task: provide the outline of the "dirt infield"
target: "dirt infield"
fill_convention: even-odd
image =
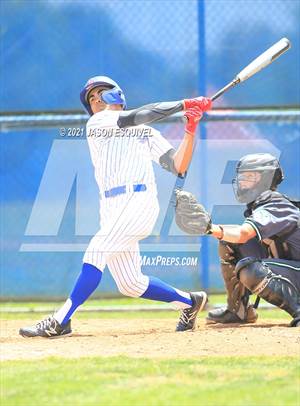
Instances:
[[[203,320],[199,321],[197,330],[193,332],[174,333],[174,319],[167,319],[159,320],[155,319],[139,320],[128,319],[108,320],[92,320],[78,320],[73,323],[73,336],[56,339],[47,339],[39,338],[27,339],[18,335],[18,329],[22,326],[32,324],[32,321],[21,320],[17,321],[1,321],[1,360],[32,359],[52,356],[69,357],[74,358],[86,356],[102,356],[125,355],[133,357],[166,358],[191,358],[214,355],[226,356],[241,355],[300,355],[300,328],[288,328],[285,320],[268,320],[256,324],[243,325],[239,327],[216,325],[207,326]]]

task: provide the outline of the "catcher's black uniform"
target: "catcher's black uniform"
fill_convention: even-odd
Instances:
[[[293,202],[279,192],[265,191],[254,202],[247,206],[245,222],[249,224],[255,229],[257,236],[244,244],[234,244],[220,241],[219,251],[222,271],[228,294],[228,305],[226,310],[221,310],[209,313],[208,320],[223,322],[255,321],[256,317],[252,308],[248,306],[249,291],[286,310],[294,319],[291,324],[296,325],[300,320],[300,213],[297,202]]]
[[[291,279],[300,291],[300,212],[298,207],[285,196],[277,192],[266,191],[251,205],[249,205],[248,210],[245,212],[246,218],[245,222],[251,225],[256,231],[258,241],[266,247],[270,258],[264,260],[276,274],[280,273],[285,276]],[[255,256],[255,249],[252,255]]]
[[[243,244],[235,244],[220,240],[219,247],[219,253],[222,272],[228,296],[227,308],[210,311],[208,317],[209,321],[225,323],[242,322],[254,322],[257,316],[252,306],[248,305],[250,292],[287,311],[293,318],[292,325],[300,325],[300,211],[297,202],[293,202],[285,196],[278,192],[269,190],[260,194],[256,200],[247,206],[245,214],[245,222],[251,225],[256,232],[256,237]],[[203,207],[197,203],[193,195],[187,192],[181,192],[177,195],[176,222],[181,229],[191,234],[209,234],[211,225],[210,217]]]

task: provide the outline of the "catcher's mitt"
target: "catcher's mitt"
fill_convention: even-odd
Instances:
[[[209,214],[201,204],[197,203],[197,201],[193,194],[185,191],[178,190],[175,192],[176,196],[176,206],[175,210],[176,214],[175,219],[176,219],[176,223],[180,229],[189,234],[196,235],[202,235],[209,234],[211,229],[211,218]]]

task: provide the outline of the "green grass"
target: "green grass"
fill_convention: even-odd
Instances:
[[[8,320],[25,319],[39,320],[48,314],[50,314],[61,306],[64,302],[5,302],[0,304],[0,318]],[[77,312],[75,317],[79,319],[106,319],[139,318],[178,318],[178,312],[171,309],[157,312],[155,311],[151,311],[118,312],[103,312],[99,311],[95,312],[85,312],[83,313]],[[159,302],[155,302],[140,298],[125,298],[106,299],[100,300],[89,300],[80,308],[84,309],[87,307],[107,306],[138,305],[153,305],[162,304]],[[267,319],[282,319],[291,320],[290,316],[280,309],[274,308],[267,310],[259,308],[258,311],[260,320]],[[218,304],[226,303],[226,296],[221,294],[209,296],[209,307]],[[31,310],[31,312],[26,312],[10,313],[5,310],[9,308],[13,309],[20,308],[24,308],[24,310]],[[46,309],[41,313],[35,313],[35,309],[39,308]],[[266,302],[261,300],[262,304]]]
[[[179,313],[176,311],[161,311],[159,312],[97,312],[77,313],[71,318],[74,319],[83,320],[96,319],[152,319],[173,318],[177,319],[179,317]],[[38,313],[6,313],[2,312],[0,315],[0,320],[31,320],[35,321],[40,320],[52,312]]]
[[[90,405],[151,406],[183,406],[187,405],[212,406],[226,405],[231,406],[300,406],[299,360],[295,357],[203,357],[192,360],[162,360],[138,359],[123,357],[66,359],[53,357],[40,360],[6,361],[1,363],[1,406],[32,406],[44,404],[86,406]],[[169,318],[178,319],[178,311],[147,312],[96,312],[78,313],[74,316],[80,319]],[[10,313],[4,311],[8,307],[22,307],[26,308],[46,307],[59,308],[60,303],[1,303],[1,319],[25,319],[40,320],[44,315],[40,313]],[[151,302],[140,299],[124,298],[108,300],[89,300],[87,306],[101,306],[137,304],[150,304]],[[270,319],[290,319],[289,315],[279,309],[268,310],[259,309],[259,320]],[[225,303],[225,295],[210,296],[210,304]]]
[[[75,360],[56,358],[50,358],[39,361],[11,361],[2,363],[1,390],[1,406],[32,406],[44,404],[55,405],[131,405],[148,406],[195,405],[262,406],[298,406],[300,401],[300,383],[299,378],[300,370],[298,360],[292,357],[221,357],[199,358],[195,360],[161,360],[135,359],[124,357],[99,358],[94,357]]]
[[[141,298],[119,297],[121,298],[101,299],[91,299],[86,302],[82,307],[89,306],[106,306],[135,305],[141,305],[162,304],[162,302],[156,302]],[[5,311],[5,308],[19,308],[17,307],[31,308],[47,306],[55,308],[59,307],[65,301],[55,301],[57,302],[49,301],[45,302],[37,301],[23,301],[21,302],[0,302],[0,309]],[[209,295],[209,303],[213,304],[226,302],[226,296],[223,294],[218,294],[216,295]]]
[[[140,311],[130,312],[98,312],[76,313],[74,317],[79,320],[98,319],[160,319],[171,318],[178,319],[179,315],[178,311],[171,310],[169,311],[165,311],[155,312],[150,311],[144,312]],[[31,319],[32,321],[36,321],[40,320],[46,316],[51,313],[44,312],[46,314],[40,313],[9,313],[1,312],[0,319],[5,320],[26,320]],[[279,309],[274,309],[270,310],[258,310],[259,316],[258,322],[260,320],[262,321],[267,319],[278,320],[286,320],[286,322],[291,321],[291,317],[286,313]],[[201,318],[206,317],[207,312],[203,312],[199,317]]]
[[[122,305],[126,305],[135,304],[133,305],[149,304],[151,301],[141,298],[137,298],[122,297],[118,298],[114,298],[106,299],[108,298],[98,299],[89,299],[83,306],[101,306]],[[19,302],[4,302],[0,303],[0,308],[11,307],[24,307],[28,308],[33,307],[52,306],[56,307],[65,302],[63,301],[23,301]],[[151,302],[154,303],[156,302]]]

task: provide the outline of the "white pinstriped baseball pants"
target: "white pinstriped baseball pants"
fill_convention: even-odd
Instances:
[[[83,262],[92,264],[103,272],[106,265],[107,265],[115,281],[120,292],[126,296],[137,297],[141,296],[146,290],[149,284],[149,280],[148,276],[142,274],[140,260],[139,240],[148,236],[151,232],[157,219],[159,211],[159,206],[156,194],[150,190],[140,192],[133,192],[102,199],[100,212],[101,218],[101,229],[91,240],[83,258]]]

